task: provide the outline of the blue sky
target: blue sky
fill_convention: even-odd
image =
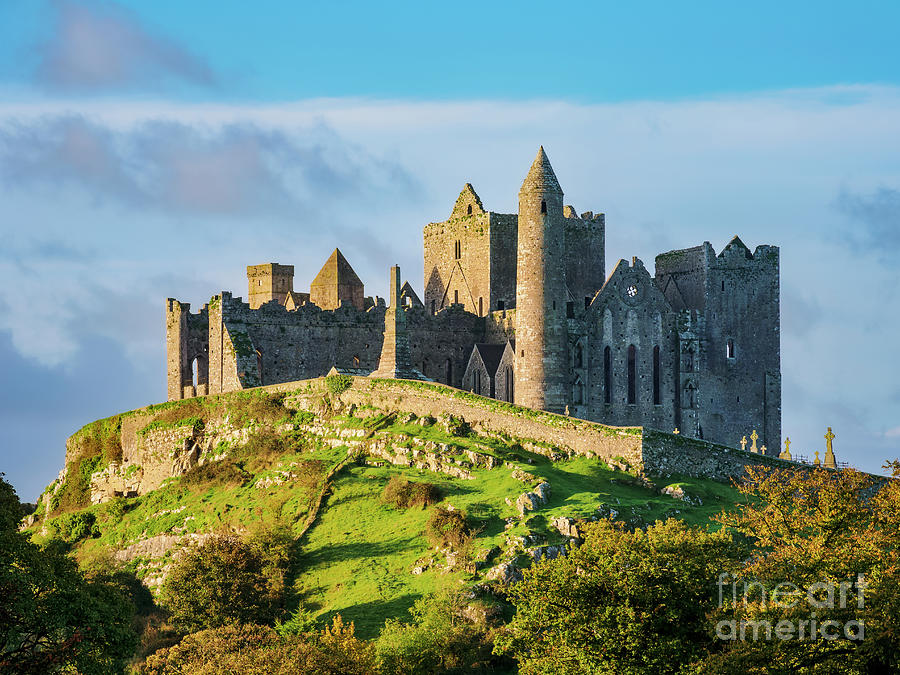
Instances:
[[[421,227],[446,216],[463,183],[471,180],[489,210],[512,212],[520,183],[539,143],[546,147],[570,204],[607,214],[607,270],[620,258],[640,257],[650,266],[656,253],[709,240],[717,251],[736,233],[750,246],[773,243],[782,250],[783,426],[799,453],[821,448],[826,425],[834,427],[838,457],[870,471],[900,454],[900,366],[894,353],[900,324],[900,52],[895,35],[900,6],[895,3],[559,3],[314,3],[238,2],[6,0],[0,4],[0,369],[0,470],[31,501],[62,467],[65,437],[90,420],[162,399],[165,394],[163,302],[170,295],[198,306],[223,288],[244,294],[244,266],[266,261],[296,264],[296,287],[306,286],[334,246],[339,245],[373,294],[385,292],[387,266],[398,262],[415,286],[422,285]]]

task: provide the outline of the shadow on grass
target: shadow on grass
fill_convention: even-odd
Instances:
[[[372,639],[378,636],[387,618],[395,618],[405,622],[411,620],[409,610],[420,596],[412,594],[406,594],[386,600],[378,600],[354,605],[324,614],[318,618],[319,623],[323,625],[329,624],[335,615],[340,614],[345,623],[352,621],[355,626],[356,637],[363,639]]]

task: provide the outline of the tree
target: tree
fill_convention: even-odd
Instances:
[[[694,529],[673,519],[631,532],[620,523],[601,521],[585,526],[585,542],[564,558],[541,561],[524,572],[524,580],[511,588],[510,597],[517,610],[507,632],[496,637],[497,649],[512,655],[519,661],[521,674],[675,673],[716,647],[710,634],[708,616],[715,608],[717,597],[715,581],[721,570],[734,570],[743,552],[727,533]]]
[[[288,563],[287,544],[281,536],[260,537],[246,540],[233,536],[215,536],[182,557],[170,572],[163,586],[162,601],[171,613],[174,623],[185,630],[193,631],[233,624],[269,624],[283,611],[285,596],[284,576]]]
[[[241,673],[245,675],[294,675],[299,672],[308,675],[370,675],[375,672],[374,654],[370,644],[355,637],[353,624],[344,624],[339,615],[324,630],[302,635],[280,635],[272,628],[256,625],[231,625],[201,631],[187,636],[178,645],[163,649],[148,657],[140,672],[148,675],[179,675],[186,672],[195,675],[212,675],[222,673]]]
[[[486,608],[467,601],[457,593],[444,591],[418,600],[410,610],[413,620],[410,624],[388,619],[376,643],[379,671],[385,675],[413,675],[419,673],[432,673],[437,674],[463,672],[471,673],[488,670],[497,659],[492,657],[493,636],[496,631],[488,619]]]
[[[900,667],[900,642],[896,622],[900,614],[900,480],[879,481],[854,470],[831,471],[824,469],[800,471],[747,467],[748,479],[738,488],[751,499],[737,511],[725,514],[718,519],[724,526],[753,540],[754,554],[727,587],[740,589],[725,593],[725,603],[716,621],[732,621],[720,632],[730,636],[737,629],[725,652],[707,660],[702,672],[738,672],[847,673],[896,672]],[[794,637],[757,639],[738,633],[743,626],[766,632],[780,625]],[[798,635],[802,624],[804,640]]]
[[[75,670],[85,675],[122,672],[137,643],[137,638],[132,628],[134,605],[118,583],[110,583],[104,578],[86,578],[67,554],[64,543],[52,541],[43,549],[32,543],[25,534],[15,531],[21,508],[13,489],[0,476],[0,673],[41,674]]]

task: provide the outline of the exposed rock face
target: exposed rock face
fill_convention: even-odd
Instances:
[[[535,510],[548,502],[550,494],[550,484],[545,481],[536,486],[533,491],[524,493],[518,497],[515,503],[517,509],[522,516],[527,511]]]
[[[485,578],[488,580],[494,580],[506,585],[512,584],[522,580],[522,572],[513,563],[503,562],[487,571]]]
[[[573,518],[565,517],[557,517],[550,523],[561,535],[572,538],[581,539],[582,536],[577,523]]]

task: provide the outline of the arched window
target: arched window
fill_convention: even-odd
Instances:
[[[541,214],[546,214],[547,212],[547,208],[546,201],[542,199],[541,204]]]
[[[694,351],[692,346],[685,354],[685,372],[693,372],[694,368]]]
[[[654,405],[661,405],[660,386],[660,350],[659,346],[655,346],[653,352],[653,401]]]
[[[359,368],[360,366],[360,358],[357,356],[353,356],[352,360],[354,369],[355,368]]]
[[[423,359],[421,366],[421,370],[422,374],[427,376],[427,360]]]
[[[574,368],[583,368],[583,345],[579,342],[575,344],[574,359]]]
[[[194,358],[192,362],[192,385],[196,388],[199,382],[199,367],[198,358]]]
[[[433,298],[431,301],[431,305],[430,310],[431,308],[431,314],[434,315],[436,310],[436,302]]]
[[[636,348],[633,344],[628,346],[627,363],[627,400],[628,404],[636,404]]]
[[[582,381],[580,377],[576,377],[573,390],[573,403],[576,405],[582,405],[584,401],[584,386]]]
[[[733,339],[728,339],[726,345],[726,357],[730,359],[735,358],[735,347]]]
[[[474,373],[474,382],[473,389],[475,394],[481,394],[481,371],[477,369]]]
[[[459,292],[458,290],[454,290],[454,304],[458,304],[459,302]]]
[[[446,384],[451,385],[452,387],[453,381],[453,366],[452,361],[449,357],[446,361]]]
[[[606,346],[604,350],[604,402],[607,404],[611,403],[612,377],[611,350],[609,346]]]
[[[470,215],[471,215],[473,211],[471,203],[467,208],[467,214]]]
[[[514,374],[512,368],[508,368],[505,370],[506,390],[507,402],[514,403]]]

